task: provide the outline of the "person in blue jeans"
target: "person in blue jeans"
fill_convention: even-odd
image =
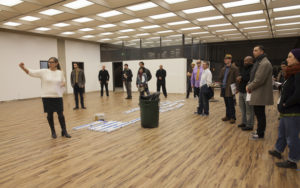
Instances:
[[[283,153],[287,145],[289,148],[288,160],[276,163],[277,166],[283,168],[288,168],[297,169],[297,163],[300,159],[300,141],[299,137],[300,131],[300,72],[300,48],[291,50],[287,57],[288,66],[283,70],[286,81],[283,83],[282,88],[281,95],[279,100],[278,109],[281,119],[280,118],[278,137],[275,145],[275,149],[269,151],[269,154],[277,158],[281,159],[282,157],[281,153]]]

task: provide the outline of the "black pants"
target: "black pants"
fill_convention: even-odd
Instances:
[[[165,85],[165,81],[157,81],[157,92],[160,92],[160,88],[162,87],[162,90],[165,97],[167,97],[167,93]]]
[[[198,97],[199,99],[200,95],[200,88],[196,87],[194,87],[194,97]]]
[[[74,94],[75,98],[76,108],[77,108],[79,107],[78,94],[80,95],[80,100],[82,109],[84,107],[84,103],[83,92],[83,88],[81,88],[77,85],[79,84],[75,84],[74,88],[73,91],[74,89]]]
[[[189,98],[190,93],[192,90],[191,84],[189,79],[188,81],[187,84],[187,92],[186,90],[187,94],[186,92],[186,98]]]
[[[257,119],[257,133],[259,137],[264,137],[264,133],[266,128],[266,121],[265,106],[254,106],[254,112]]]
[[[108,85],[109,84],[105,81],[102,81],[101,84],[101,96],[103,96],[103,88],[105,85],[106,95],[109,96]]]
[[[62,131],[62,132],[66,133],[67,132],[66,129],[65,119],[62,111],[58,112],[57,111],[58,117],[58,118]],[[47,118],[52,134],[55,133],[54,122],[53,116],[53,112],[47,112],[48,116],[47,114]]]
[[[205,90],[200,88],[200,94],[199,101],[199,105],[197,110],[198,114],[202,114],[209,115],[209,101],[207,95],[202,91]]]

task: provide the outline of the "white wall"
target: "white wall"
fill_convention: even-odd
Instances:
[[[155,92],[156,90],[156,82],[157,80],[155,75],[157,70],[159,69],[159,65],[163,65],[164,69],[167,71],[166,84],[166,88],[168,93],[185,93],[186,91],[186,65],[187,59],[181,58],[180,59],[176,58],[177,59],[161,59],[147,60],[143,60],[144,63],[146,68],[150,70],[152,75],[152,78],[148,84],[149,86],[150,92]],[[133,74],[132,90],[137,92],[137,89],[135,85],[136,81],[137,72],[139,67],[139,62],[141,62],[137,60],[135,61],[123,61],[123,65],[128,63],[129,68],[132,70]],[[101,62],[101,64],[105,65],[111,76],[111,80],[109,84],[109,90],[113,89],[112,63],[113,62]]]
[[[53,56],[57,56],[57,40],[53,38],[42,37],[26,35],[4,32],[0,32],[0,59],[1,63],[0,76],[1,83],[0,101],[29,98],[40,97],[41,91],[41,85],[40,80],[36,78],[32,78],[25,74],[17,65],[21,62],[25,62],[26,67],[34,69],[40,69],[40,60],[47,60]]]
[[[84,69],[86,80],[85,92],[95,91],[99,90],[98,73],[100,69],[100,46],[99,44],[83,42],[67,40],[65,41],[66,61],[66,72],[68,84],[67,92],[70,93],[74,92],[72,86],[71,88],[70,80],[70,76],[72,69],[72,62],[76,61],[77,62],[84,62]]]

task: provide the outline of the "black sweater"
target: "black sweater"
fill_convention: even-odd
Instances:
[[[104,82],[109,81],[110,76],[109,75],[108,71],[106,70],[100,70],[98,76],[99,81],[100,81]]]
[[[132,75],[133,77],[132,72],[130,69],[125,70],[127,69],[125,69],[124,68],[123,73],[122,77],[123,75],[123,80],[128,82],[132,82]],[[126,74],[127,78],[124,77],[124,74]]]
[[[285,83],[282,86],[281,96],[280,101],[278,105],[278,111],[283,114],[300,114],[300,72],[296,74],[287,79]],[[282,105],[285,104],[285,106]]]
[[[159,71],[158,69],[156,73],[157,81],[161,81],[164,82],[165,80],[166,75],[166,71],[163,69],[161,70],[160,68]],[[159,77],[163,78],[161,79],[163,80],[159,80]]]
[[[238,85],[238,91],[242,93],[246,93],[246,87],[250,79],[250,73],[253,65],[249,65],[251,66],[243,67],[240,73],[241,78],[242,77],[241,81]]]

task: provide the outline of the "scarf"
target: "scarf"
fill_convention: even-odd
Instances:
[[[300,63],[290,66],[288,66],[282,71],[286,74],[284,74],[286,80],[287,79],[291,77],[291,76],[296,74],[300,72]]]
[[[249,82],[252,82],[254,80],[255,74],[259,65],[259,64],[264,57],[266,57],[266,55],[264,54],[261,55],[256,58],[256,61],[252,68],[250,75],[250,79]]]

